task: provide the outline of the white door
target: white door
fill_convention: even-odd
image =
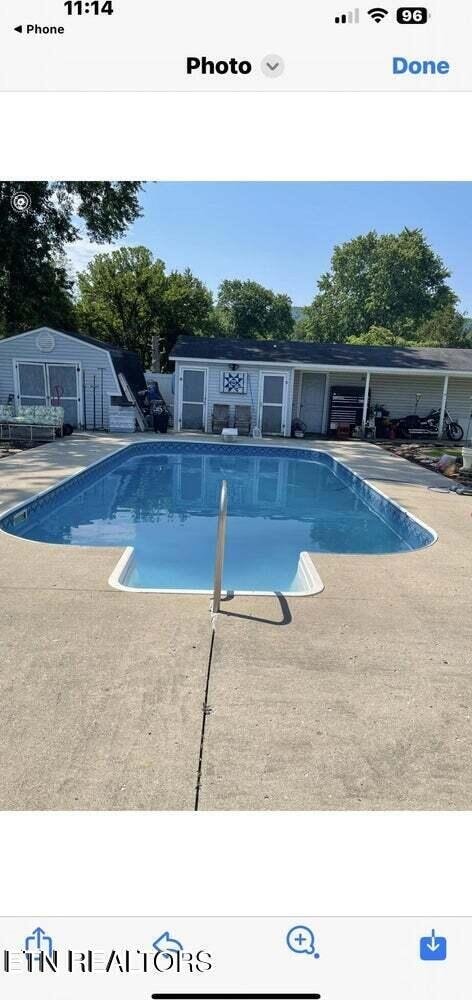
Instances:
[[[300,401],[300,419],[306,424],[308,433],[322,433],[322,422],[326,376],[322,374],[316,373],[304,372],[301,377],[302,381]]]
[[[17,376],[17,399],[20,405],[30,406],[59,405],[64,408],[64,422],[76,427],[79,423],[79,372],[76,364],[59,364],[43,362],[16,362]]]
[[[270,435],[281,435],[285,434],[286,418],[286,406],[288,383],[287,375],[262,373],[262,384],[260,402],[260,424],[262,433]]]
[[[189,430],[206,431],[206,406],[207,374],[205,369],[191,368],[183,368],[180,377],[180,429]]]

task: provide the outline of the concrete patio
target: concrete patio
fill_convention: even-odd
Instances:
[[[364,442],[321,442],[308,446],[327,449],[439,532],[439,542],[425,550],[390,556],[317,555],[313,557],[326,589],[314,598],[236,598],[224,602],[218,621],[211,665],[199,803],[199,809],[472,809],[471,688],[472,499],[448,493],[446,480]],[[123,593],[110,588],[107,581],[121,550],[38,544],[0,533],[2,662],[0,674],[0,808],[5,809],[194,809],[210,639],[208,597]],[[0,513],[132,440],[128,437],[75,434],[71,437],[0,461]]]

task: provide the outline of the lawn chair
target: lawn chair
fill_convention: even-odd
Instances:
[[[248,405],[235,405],[235,418],[234,425],[238,430],[238,434],[245,435],[249,435],[251,427],[251,407]]]
[[[230,408],[228,404],[214,404],[212,418],[212,433],[221,433],[223,429],[229,427],[230,417]]]

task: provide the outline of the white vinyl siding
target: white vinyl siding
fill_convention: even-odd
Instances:
[[[222,393],[220,389],[222,372],[229,370],[231,363],[213,362],[201,359],[188,362],[177,361],[175,383],[177,392],[179,367],[205,366],[208,371],[207,410],[207,430],[211,429],[212,410],[215,403],[227,403],[230,407],[230,419],[234,418],[234,404],[250,405],[252,415],[252,427],[256,426],[261,372],[266,371],[286,374],[289,378],[288,405],[287,409],[294,419],[298,414],[299,390],[302,368],[294,370],[280,365],[245,365],[241,363],[238,370],[247,374],[247,393],[241,395]],[[371,404],[383,404],[393,418],[403,417],[415,411],[416,393],[422,393],[417,408],[418,415],[423,416],[430,410],[441,406],[444,379],[447,371],[436,374],[371,374],[370,385]],[[450,376],[447,403],[447,408],[452,418],[461,424],[466,435],[469,416],[472,406],[472,378]],[[310,373],[326,379],[326,389],[323,395],[322,433],[326,433],[329,416],[330,391],[333,386],[365,386],[366,373],[335,369],[328,372],[317,373],[310,369],[305,376],[308,380]],[[290,418],[286,429],[290,433]]]
[[[452,419],[458,422],[463,427],[464,433],[464,438],[471,435],[472,429],[472,420],[470,420],[472,408],[472,378],[469,379],[450,377],[449,381],[446,407]]]
[[[421,394],[416,411],[419,416],[425,416],[432,408],[440,408],[442,397],[444,377],[426,376],[391,376],[371,374],[370,387],[371,404],[382,404],[389,411],[392,418],[402,417],[415,412],[417,394]]]
[[[418,416],[424,416],[432,409],[441,407],[445,373],[440,376],[393,376],[371,375],[371,402],[383,404],[393,417],[401,417],[415,412],[416,394],[421,394],[417,408]],[[466,436],[469,417],[472,407],[472,378],[458,378],[450,376],[449,380],[446,407],[452,419],[460,423]]]
[[[208,370],[207,391],[207,431],[211,431],[212,416],[214,404],[227,404],[230,408],[230,422],[233,422],[235,405],[246,405],[251,407],[251,429],[257,426],[257,413],[261,372],[264,371],[264,366],[249,366],[239,365],[238,371],[247,375],[247,392],[243,394],[221,393],[221,373],[230,370],[231,363],[211,362],[195,360],[191,362],[176,362],[175,371],[175,399],[174,403],[175,413],[177,413],[179,404],[177,394],[181,388],[179,376],[183,368],[190,367],[204,367]],[[290,383],[292,375],[292,370],[280,366],[271,366],[270,372],[275,374],[279,373],[289,376],[289,399],[288,411],[290,414]],[[291,420],[289,420],[288,432],[290,433]]]
[[[213,404],[227,404],[230,408],[230,423],[233,419],[235,405],[246,405],[251,407],[251,429],[257,424],[257,405],[259,390],[259,369],[250,367],[245,369],[243,365],[239,365],[239,372],[247,374],[247,393],[241,394],[221,393],[221,373],[230,370],[230,364],[208,364],[208,430],[211,431]]]
[[[370,405],[383,405],[389,412],[392,418],[404,417],[415,412],[416,394],[421,394],[417,408],[418,416],[425,416],[432,408],[440,408],[443,390],[445,373],[440,375],[399,375],[371,374],[370,383]],[[469,414],[472,407],[472,379],[449,377],[447,409],[453,419],[461,424],[466,435]],[[348,385],[365,386],[365,380],[360,373],[344,372],[338,370],[330,373],[330,388],[335,385]]]
[[[40,331],[36,330],[19,336],[13,336],[0,340],[0,403],[6,403],[9,394],[15,392],[14,375],[14,362],[27,361],[53,363],[79,364],[81,368],[79,383],[79,392],[83,407],[83,375],[85,379],[85,413],[87,428],[93,429],[93,379],[95,375],[95,426],[101,426],[101,369],[103,369],[103,423],[106,429],[109,425],[109,396],[122,394],[117,384],[108,351],[97,348],[71,336],[67,336],[54,330],[50,331],[56,341],[53,351],[40,351],[36,345],[36,340]]]

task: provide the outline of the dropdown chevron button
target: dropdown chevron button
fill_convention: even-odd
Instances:
[[[261,71],[267,76],[271,78],[277,78],[284,72],[285,66],[283,58],[277,54],[272,53],[265,56],[261,64]]]

